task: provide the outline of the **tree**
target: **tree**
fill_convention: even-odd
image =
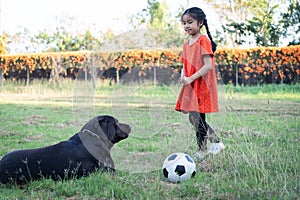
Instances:
[[[163,48],[178,47],[182,45],[184,37],[183,36],[180,22],[179,18],[183,11],[183,7],[180,7],[176,16],[172,16],[169,11],[168,5],[167,5],[166,1],[148,0],[147,3],[147,7],[140,12],[134,15],[132,15],[129,22],[134,29],[148,29],[144,35],[147,41],[151,41],[151,47],[154,48],[154,47]]]
[[[91,34],[92,33],[88,30],[83,34],[76,35],[74,36],[65,30],[66,29],[62,27],[56,29],[56,32],[49,34],[46,32],[41,32],[33,39],[35,42],[47,44],[48,48],[45,50],[50,51],[73,51],[88,50],[92,50],[96,48],[99,48],[100,44],[99,40]]]
[[[289,45],[291,45],[300,44],[300,4],[298,0],[290,0],[289,3],[290,3],[288,7],[287,11],[281,14],[282,18],[281,22],[283,23],[283,36],[287,37],[291,37],[291,41],[289,41]]]
[[[33,42],[46,45],[46,50],[49,51],[72,51],[89,50],[98,49],[101,44],[99,40],[95,37],[92,34],[89,30],[87,30],[83,33],[76,33],[76,31],[72,31],[70,27],[77,23],[74,17],[66,17],[66,16],[57,20],[61,20],[60,21],[61,26],[56,28],[56,31],[52,33],[49,33],[45,31],[40,32],[40,33],[33,38],[32,37],[32,42]]]
[[[40,47],[31,41],[32,35],[32,34],[28,28],[25,28],[21,31],[19,31],[17,32],[12,35],[8,34],[9,33],[5,34],[6,38],[6,42],[5,43],[7,52],[10,54],[11,53],[15,54],[18,53],[22,53],[26,52],[28,53],[37,52],[40,48]]]
[[[152,28],[166,28],[167,26],[166,16],[166,12],[165,12],[168,8],[168,7],[165,1],[161,2],[163,3],[160,3],[155,0],[148,0],[148,7],[147,7],[149,11],[150,17],[150,24]]]
[[[227,44],[231,44],[233,46],[238,46],[244,44],[248,38],[244,38],[250,36],[248,35],[253,35],[256,44],[264,46],[271,40],[276,39],[271,44],[275,45],[279,33],[280,36],[280,31],[278,30],[279,24],[273,20],[278,7],[277,4],[285,1],[279,0],[255,0],[251,1],[231,0],[221,0],[217,1],[209,0],[204,0],[214,7],[220,18],[223,30],[223,34]],[[258,26],[262,26],[261,28]],[[261,34],[260,32],[264,32]],[[266,39],[266,41],[262,40]]]
[[[168,9],[168,7],[165,1],[161,3],[156,0],[147,0],[147,7],[143,9],[141,11],[134,15],[132,15],[130,19],[130,23],[134,29],[145,28],[150,28],[148,27],[155,28],[167,28],[166,12]]]
[[[280,26],[280,24],[275,24],[273,18],[275,11],[278,7],[278,4],[270,8],[266,7],[267,10],[259,9],[255,12],[259,13],[251,19],[240,23],[232,22],[223,27],[224,31],[231,33],[235,33],[236,37],[235,44],[241,45],[246,42],[245,38],[253,37],[255,41],[255,46],[276,46],[279,44],[279,40],[282,33]]]
[[[279,23],[278,25],[273,19],[275,11],[275,10],[280,6],[276,5],[274,6],[265,8],[268,10],[259,10],[259,15],[254,17],[250,20],[248,22],[247,30],[254,35],[255,40],[257,46],[278,46],[280,37],[282,34]]]
[[[223,34],[227,44],[232,44],[230,45],[236,46],[237,43],[234,41],[239,41],[240,39],[237,33],[235,33],[235,30],[227,32],[226,28],[227,24],[236,23],[241,23],[245,21],[247,19],[249,19],[252,14],[257,7],[260,6],[264,7],[264,0],[243,1],[237,0],[228,0],[230,1],[224,0],[215,1],[213,0],[204,0],[208,3],[213,6],[213,7],[219,15],[219,18],[221,23],[224,30]],[[230,34],[226,34],[226,32],[228,33]]]

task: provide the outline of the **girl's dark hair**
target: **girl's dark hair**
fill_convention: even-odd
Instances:
[[[197,7],[192,7],[186,10],[185,10],[181,17],[182,22],[183,20],[183,16],[187,14],[191,16],[193,18],[198,22],[203,22],[204,27],[205,25],[206,31],[208,36],[211,41],[212,47],[212,51],[215,52],[216,50],[217,45],[216,44],[213,40],[210,32],[209,29],[207,21],[206,16],[203,10]],[[203,26],[199,27],[202,28],[202,27]]]

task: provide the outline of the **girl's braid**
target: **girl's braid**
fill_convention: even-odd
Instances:
[[[203,21],[204,27],[205,25],[206,31],[208,36],[211,41],[212,47],[212,51],[215,52],[216,50],[217,45],[216,44],[213,40],[210,32],[209,29],[206,17]]]

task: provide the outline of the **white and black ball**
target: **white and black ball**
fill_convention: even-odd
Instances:
[[[196,172],[196,165],[194,161],[188,154],[184,153],[173,153],[166,158],[163,164],[162,171],[163,177],[167,180],[174,183],[178,183],[182,181],[186,181],[195,176]]]

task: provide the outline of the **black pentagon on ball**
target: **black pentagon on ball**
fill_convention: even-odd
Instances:
[[[191,178],[192,178],[196,175],[196,171],[193,171],[192,175],[191,173]]]
[[[182,165],[177,165],[175,169],[175,173],[179,175],[180,176],[186,173],[185,167]]]
[[[165,178],[168,178],[168,175],[169,173],[165,167],[163,170],[163,174]]]
[[[177,154],[172,154],[172,155],[168,157],[168,161],[172,160],[176,160],[175,159],[177,156]]]
[[[186,155],[185,156],[188,162],[194,163],[192,158],[190,156]]]

